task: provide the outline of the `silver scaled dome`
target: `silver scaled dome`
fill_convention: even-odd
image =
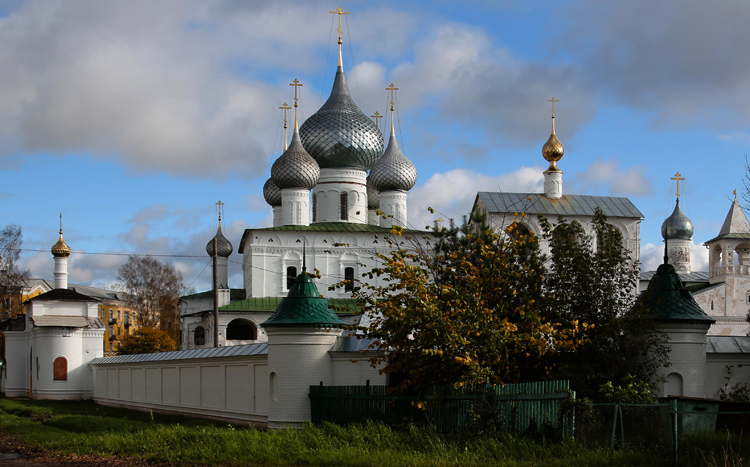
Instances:
[[[291,143],[288,148],[274,163],[271,170],[271,179],[276,186],[280,189],[291,188],[302,188],[310,190],[318,183],[320,175],[320,169],[317,162],[310,156],[301,143],[300,136],[297,128],[295,128]]]
[[[265,200],[270,206],[275,207],[282,205],[282,200],[281,193],[280,189],[276,186],[271,178],[269,178],[264,185],[263,189],[263,193]]]
[[[412,162],[408,160],[398,147],[394,133],[391,132],[388,146],[382,157],[374,164],[368,178],[373,187],[380,192],[397,190],[402,191],[408,191],[415,185],[417,178],[417,170]]]
[[[694,232],[693,224],[689,218],[682,212],[678,199],[674,210],[671,216],[666,219],[662,225],[661,232],[664,239],[670,240],[674,239],[683,240],[691,240]]]
[[[376,124],[355,105],[350,95],[342,67],[339,65],[331,94],[326,102],[316,113],[306,120],[300,128],[300,135],[304,146],[309,153],[318,163],[321,168],[353,168],[368,171],[380,157],[384,146],[384,138]]]
[[[233,247],[229,240],[224,236],[221,229],[220,223],[217,232],[214,238],[216,238],[217,242],[217,256],[228,258],[233,251]],[[214,243],[213,238],[207,243],[206,250],[209,256],[214,257]]]
[[[380,203],[379,192],[375,189],[369,176],[368,175],[367,182],[367,186],[368,208],[369,210],[376,209],[380,209]]]

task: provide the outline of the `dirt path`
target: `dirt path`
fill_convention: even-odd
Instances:
[[[62,456],[51,450],[42,450],[34,448],[0,429],[0,467],[56,467],[60,466],[67,467],[151,467],[174,467],[174,464],[156,464],[137,459],[111,457],[107,458],[95,456]]]

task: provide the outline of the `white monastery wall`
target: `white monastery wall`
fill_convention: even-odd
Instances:
[[[267,427],[268,401],[268,355],[249,356],[193,359],[128,363],[108,363],[92,365],[94,377],[94,401],[100,404],[142,410],[200,416],[261,427]]]

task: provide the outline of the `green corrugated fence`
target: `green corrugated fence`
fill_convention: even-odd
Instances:
[[[573,434],[573,414],[563,410],[563,403],[575,394],[569,390],[569,381],[555,381],[487,386],[431,387],[425,395],[393,395],[387,386],[310,386],[311,418],[313,423],[329,422],[342,425],[367,420],[373,420],[396,426],[410,423],[434,426],[438,431],[445,432],[463,431],[469,429],[480,420],[486,424],[490,422],[496,429],[513,432],[523,432],[550,426],[561,429],[563,433]]]

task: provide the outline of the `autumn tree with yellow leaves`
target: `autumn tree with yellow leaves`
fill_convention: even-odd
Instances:
[[[538,379],[550,369],[544,365],[548,354],[557,349],[574,349],[577,343],[576,331],[567,326],[561,333],[557,325],[543,316],[544,259],[539,250],[538,238],[513,226],[501,235],[491,229],[480,218],[468,223],[465,218],[463,225],[446,228],[435,227],[430,235],[396,228],[385,238],[392,246],[390,253],[376,255],[380,265],[365,275],[381,277],[381,286],[360,282],[355,285],[354,294],[370,317],[370,325],[362,330],[362,336],[373,340],[373,349],[380,351],[370,360],[374,364],[385,364],[384,371],[391,376],[391,384],[401,390],[423,390],[430,385],[453,384],[499,384]]]

